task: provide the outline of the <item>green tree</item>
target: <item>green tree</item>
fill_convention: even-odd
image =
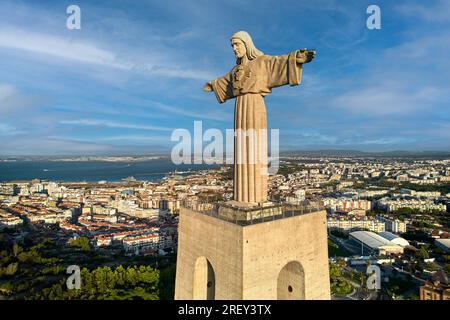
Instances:
[[[331,263],[330,266],[330,278],[333,280],[340,278],[342,276],[342,272],[340,266],[335,263]]]
[[[416,258],[417,258],[423,261],[423,260],[428,259],[429,259],[429,255],[426,247],[424,246],[422,246],[416,253]]]
[[[79,248],[84,251],[90,251],[91,249],[91,247],[89,239],[86,237],[79,237],[75,239],[73,239],[70,241],[70,245],[73,247]]]
[[[444,267],[444,269],[448,276],[449,274],[450,276],[450,263],[446,263]]]
[[[13,253],[14,257],[17,257],[19,253],[23,251],[22,247],[16,243],[14,243],[13,246]]]
[[[9,252],[7,250],[4,250],[0,251],[0,266],[3,265],[4,265],[8,264],[12,257],[10,257]]]
[[[15,274],[18,270],[18,264],[17,262],[15,263],[11,263],[6,267],[5,274],[11,276]]]
[[[428,263],[426,263],[425,268],[427,270],[432,271],[436,271],[437,269],[436,265],[434,263],[430,262]]]
[[[126,279],[126,274],[125,276],[126,271],[121,264],[120,266],[115,269],[114,272],[116,282],[118,286],[122,286],[125,285]]]
[[[126,282],[133,286],[135,286],[138,280],[137,277],[136,271],[134,267],[128,267],[126,271]]]
[[[158,282],[159,291],[159,295],[161,300],[173,300],[174,298],[174,289],[176,269],[175,265],[171,265],[171,266],[165,268],[161,270],[160,275],[159,284]]]

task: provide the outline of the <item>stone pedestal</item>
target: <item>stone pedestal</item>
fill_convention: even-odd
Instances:
[[[246,210],[233,208],[233,203],[220,206],[216,212],[206,213],[185,208],[181,209],[179,227],[175,299],[249,299],[262,300],[291,299],[326,300],[330,299],[330,292],[326,222],[326,214],[324,210],[307,210],[287,211],[282,206],[270,205],[266,207],[250,208]],[[262,214],[266,217],[258,218]]]
[[[281,205],[275,204],[268,202],[264,204],[260,204],[258,205],[246,203],[242,203],[235,201],[230,201],[220,205],[218,209],[218,216],[225,219],[230,221],[243,222],[247,221],[250,222],[259,219],[263,219],[271,217],[277,217],[282,215],[282,209]]]

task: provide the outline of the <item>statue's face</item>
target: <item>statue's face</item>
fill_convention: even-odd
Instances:
[[[243,41],[239,39],[232,39],[231,41],[231,45],[234,53],[236,57],[240,59],[246,55],[246,49],[245,45]]]

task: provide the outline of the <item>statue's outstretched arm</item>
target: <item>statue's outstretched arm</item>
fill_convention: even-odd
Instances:
[[[209,92],[213,91],[214,92],[219,103],[224,103],[225,101],[234,97],[232,93],[231,86],[231,76],[232,75],[228,74],[224,76],[214,80],[208,82],[204,85],[203,89],[205,92]]]
[[[208,92],[209,92],[213,91],[213,87],[211,83],[212,82],[208,82],[204,85],[203,90],[203,91]]]

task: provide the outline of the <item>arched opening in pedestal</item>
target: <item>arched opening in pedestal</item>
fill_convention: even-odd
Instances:
[[[215,275],[214,270],[211,264],[206,257],[198,257],[195,263],[194,275],[193,288],[193,300],[215,300]]]
[[[277,283],[277,300],[305,300],[305,279],[304,272],[303,268],[299,262],[295,261],[291,261],[284,266],[281,270],[278,276]]]

